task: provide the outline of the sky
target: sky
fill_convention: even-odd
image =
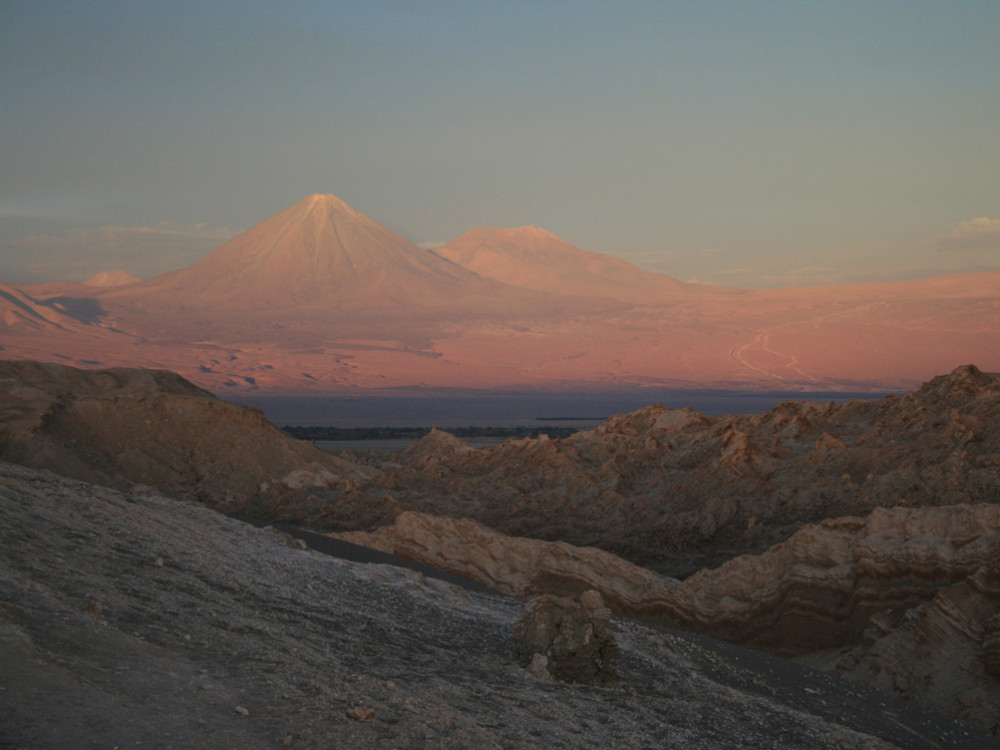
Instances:
[[[120,268],[145,278],[194,263],[223,242],[312,193],[331,193],[416,243],[445,242],[477,226],[540,226],[577,245],[688,281],[746,287],[772,287],[907,278],[1000,267],[1000,3],[995,0],[795,0],[612,2],[585,0],[183,2],[0,0],[0,283],[82,280],[99,271]]]

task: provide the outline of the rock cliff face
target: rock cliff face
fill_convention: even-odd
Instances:
[[[289,485],[342,485],[347,477],[359,478],[374,472],[329,455],[281,433],[256,410],[224,402],[170,372],[127,369],[89,371],[27,361],[0,361],[0,459],[29,466],[52,469],[63,475],[122,489],[137,483],[151,485],[171,495],[191,497],[213,505],[235,507],[259,491],[261,484],[288,478]]]
[[[967,366],[933,380],[911,394],[840,405],[790,401],[760,415],[712,418],[687,410],[672,410],[656,406],[612,418],[597,428],[561,440],[525,439],[472,452],[429,443],[414,450],[403,468],[387,462],[383,476],[365,488],[374,495],[388,490],[398,501],[430,514],[472,518],[504,533],[598,547],[669,576],[682,577],[745,553],[759,553],[788,538],[804,525],[844,516],[864,516],[878,507],[993,503],[1000,495],[1000,377]]]
[[[786,653],[813,651],[858,641],[874,613],[907,609],[931,600],[939,591],[969,579],[1000,561],[1000,506],[988,505],[878,509],[865,518],[849,517],[828,520],[805,528],[760,556],[742,555],[715,569],[700,570],[663,598],[659,618],[695,627],[700,631]],[[654,608],[647,614],[657,617]]]
[[[1000,734],[1000,676],[997,671],[1000,600],[1000,566],[994,549],[993,561],[963,580],[939,590],[934,597],[914,607],[885,610],[872,617],[859,642],[849,648],[800,660],[835,672],[856,681],[893,692],[901,697],[933,708],[952,717],[985,727],[995,734]]]

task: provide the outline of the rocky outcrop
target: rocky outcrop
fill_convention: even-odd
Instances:
[[[1000,506],[980,505],[933,508],[879,508],[867,517],[834,518],[802,530],[760,556],[742,555],[715,569],[703,570],[681,582],[661,576],[597,549],[502,535],[471,521],[402,511],[391,526],[374,531],[335,534],[339,538],[437,567],[522,598],[543,593],[571,595],[594,588],[617,613],[684,627],[729,640],[791,655],[856,644],[879,613],[905,611],[933,600],[942,592],[975,580],[974,590],[992,592],[987,572],[1000,564]],[[980,615],[984,649],[989,640],[985,621],[989,617]],[[983,654],[984,668],[994,657],[988,648]]]
[[[371,532],[335,533],[338,538],[429,565],[481,583],[508,594],[522,598],[545,593],[579,595],[588,590],[596,590],[615,611],[626,614],[638,614],[651,609],[662,600],[665,590],[677,586],[677,581],[663,577],[596,548],[581,548],[562,542],[548,542],[500,534],[468,519],[454,519],[407,511],[395,517],[394,524]]]
[[[462,451],[439,437],[409,455],[387,457],[381,477],[362,488],[373,495],[389,491],[399,502],[434,515],[471,518],[503,533],[600,548],[670,576],[682,578],[702,568],[717,566],[739,554],[760,553],[787,539],[804,526],[831,518],[866,515],[878,507],[994,503],[1000,495],[1000,434],[993,428],[1000,420],[1000,376],[966,366],[931,381],[912,394],[842,404],[787,402],[764,414],[711,418],[694,412],[653,406],[613,418],[596,428],[557,441],[543,438],[512,441],[474,451]]]
[[[475,450],[453,435],[435,428],[426,435],[409,446],[401,452],[402,459],[406,461],[408,465],[417,466],[423,469],[431,468],[440,463],[446,463],[458,457],[471,454]]]
[[[605,607],[599,592],[587,591],[579,598],[544,595],[530,598],[526,603],[523,615],[514,625],[514,656],[533,676],[542,679],[593,685],[607,685],[616,683],[620,654],[610,626],[611,611]]]
[[[1000,563],[1000,505],[964,505],[935,508],[878,508],[870,516],[832,519],[804,529],[760,556],[740,556],[715,569],[700,571],[669,592],[658,618],[730,640],[785,653],[813,652],[860,642],[873,617],[882,613],[906,611],[934,600],[941,592],[981,577]],[[993,611],[1000,611],[1000,598],[996,600]]]
[[[235,507],[260,491],[262,484],[288,479],[290,485],[344,487],[349,478],[356,480],[377,473],[325,453],[281,433],[265,419],[259,410],[224,402],[171,372],[119,368],[93,371],[27,361],[0,361],[0,459],[33,467],[50,469],[64,475],[119,488],[145,483],[171,495],[190,497],[215,505]]]

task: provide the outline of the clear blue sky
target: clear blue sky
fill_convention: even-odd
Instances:
[[[764,286],[917,276],[1000,266],[1000,3],[995,0],[850,0],[637,2],[477,0],[458,2],[180,2],[0,0],[0,282],[84,277],[118,266],[145,277],[192,263],[226,239],[314,192],[332,193],[416,242],[446,241],[475,226],[539,225],[586,249],[618,255],[643,267],[709,283]]]

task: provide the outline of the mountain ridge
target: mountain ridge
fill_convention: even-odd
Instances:
[[[647,302],[689,292],[695,288],[666,275],[643,270],[621,259],[581,249],[545,229],[533,226],[513,228],[480,227],[470,230],[445,245],[435,248],[435,253],[483,276],[516,286],[550,293],[605,296],[632,302]]]
[[[477,228],[434,250],[423,249],[332,195],[310,195],[219,247],[196,264],[144,281],[109,288],[66,283],[13,287],[20,301],[7,311],[17,325],[3,330],[3,356],[45,359],[86,367],[135,366],[169,368],[216,392],[327,393],[348,389],[423,388],[642,389],[648,387],[789,390],[876,390],[908,388],[970,360],[1000,371],[1000,271],[899,282],[783,290],[742,290],[694,285],[638,268],[622,260],[583,250],[539,227]],[[23,305],[44,315],[60,313],[59,326],[26,323]]]

